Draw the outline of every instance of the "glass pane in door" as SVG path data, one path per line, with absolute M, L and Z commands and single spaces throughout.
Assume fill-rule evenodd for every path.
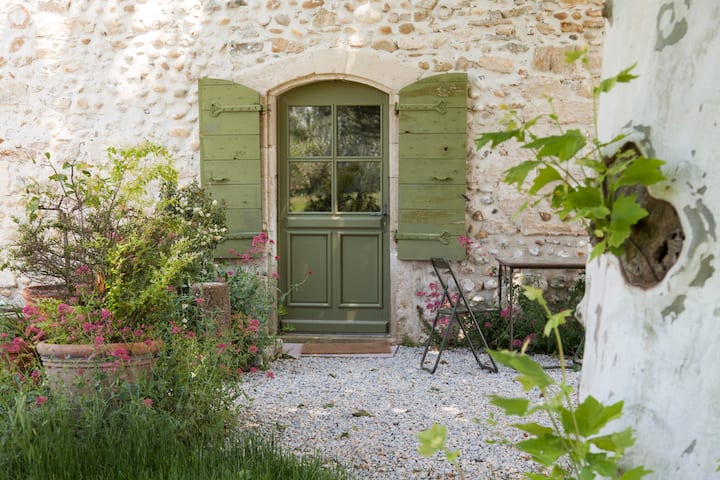
M 292 106 L 288 108 L 289 146 L 289 156 L 294 158 L 303 157 L 326 157 L 332 155 L 332 106 Z
M 293 161 L 289 163 L 289 212 L 330 212 L 332 208 L 331 185 L 332 175 L 330 162 L 315 162 Z
M 337 109 L 337 127 L 338 133 L 337 148 L 338 156 L 371 157 L 378 158 L 382 153 L 382 139 L 381 109 L 379 105 L 359 105 L 355 106 L 339 105 Z
M 381 163 L 377 161 L 342 161 L 337 163 L 337 186 L 338 212 L 377 212 L 381 210 Z

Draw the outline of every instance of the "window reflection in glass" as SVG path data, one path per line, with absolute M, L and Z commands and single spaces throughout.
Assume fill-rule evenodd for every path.
M 337 146 L 338 156 L 346 156 L 379 157 L 381 153 L 381 110 L 379 105 L 361 105 L 359 106 L 337 106 L 337 121 L 338 137 Z
M 338 212 L 375 212 L 380 211 L 381 195 L 381 162 L 337 162 L 337 186 Z
M 332 106 L 290 106 L 288 110 L 289 128 L 289 151 L 290 157 L 313 157 L 330 156 L 332 152 Z
M 332 208 L 331 185 L 331 162 L 290 162 L 289 193 L 289 212 L 330 212 Z

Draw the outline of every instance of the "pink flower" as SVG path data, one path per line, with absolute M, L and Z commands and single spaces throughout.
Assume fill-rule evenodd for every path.
M 266 375 L 268 378 L 273 379 L 275 378 L 275 374 L 271 371 L 268 371 Z
M 237 252 L 236 251 L 234 248 L 230 248 L 229 250 L 228 248 L 228 254 L 233 255 Z
M 145 398 L 143 401 L 143 405 L 148 408 L 150 408 L 153 404 L 153 400 L 150 398 Z
M 227 271 L 227 275 L 230 276 L 234 275 L 234 272 L 232 271 Z
M 130 360 L 130 356 L 128 350 L 124 348 L 120 347 L 112 351 L 110 354 L 111 355 L 119 359 L 120 360 L 128 361 Z
M 95 337 L 94 342 L 92 342 L 96 345 L 99 345 L 105 342 L 105 338 L 101 335 L 97 335 L 99 336 Z
M 205 299 L 201 297 L 199 297 L 195 299 L 195 300 L 198 305 L 201 305 L 205 303 Z
M 185 333 L 186 337 L 191 338 L 195 338 L 195 333 L 191 331 L 189 331 Z
M 58 312 L 59 315 L 70 314 L 72 314 L 74 311 L 73 307 L 64 303 L 60 303 L 57 308 Z
M 176 291 L 176 288 L 174 286 L 170 285 L 169 284 L 166 288 L 167 291 L 172 293 Z
M 255 367 L 251 367 L 249 370 L 250 373 L 257 373 L 258 371 L 259 370 Z
M 220 352 L 224 351 L 227 347 L 227 344 L 225 343 L 218 343 L 216 347 L 219 352 Z
M 31 305 L 26 305 L 23 309 L 23 313 L 26 319 L 29 317 L 33 316 L 37 316 L 40 312 L 35 306 Z
M 276 272 L 272 272 L 271 275 L 272 278 L 277 279 L 279 278 L 279 274 Z
M 252 354 L 256 354 L 258 353 L 258 349 L 257 346 L 253 345 L 252 345 L 248 347 L 248 352 Z
M 485 322 L 484 327 L 486 328 L 490 328 L 492 327 L 492 323 L 490 322 Z
M 522 344 L 521 340 L 519 339 L 513 339 L 512 344 L 513 347 L 520 347 Z
M 41 406 L 47 402 L 48 398 L 49 397 L 43 396 L 38 396 L 35 402 L 37 406 Z

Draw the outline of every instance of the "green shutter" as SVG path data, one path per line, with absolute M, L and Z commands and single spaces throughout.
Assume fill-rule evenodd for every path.
M 258 93 L 246 87 L 228 81 L 204 78 L 199 80 L 201 182 L 213 197 L 224 200 L 227 208 L 228 237 L 218 248 L 216 255 L 221 258 L 233 256 L 228 251 L 244 252 L 249 247 L 252 237 L 262 231 L 261 190 L 260 124 L 261 107 Z
M 452 73 L 425 78 L 400 90 L 400 102 L 396 107 L 399 117 L 399 215 L 396 236 L 399 258 L 410 260 L 425 260 L 434 257 L 445 257 L 455 260 L 464 259 L 465 252 L 457 238 L 465 233 L 466 147 L 467 133 L 467 77 L 465 73 Z

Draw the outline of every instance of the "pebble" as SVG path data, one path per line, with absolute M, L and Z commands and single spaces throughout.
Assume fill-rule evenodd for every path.
M 523 439 L 523 433 L 511 426 L 519 418 L 506 416 L 488 400 L 488 395 L 527 396 L 533 401 L 539 401 L 539 391 L 525 392 L 516 380 L 517 372 L 502 366 L 497 374 L 480 369 L 468 349 L 445 350 L 434 375 L 420 368 L 423 348 L 400 346 L 393 357 L 322 357 L 304 356 L 298 359 L 282 358 L 270 365 L 274 378 L 261 374 L 247 376 L 240 387 L 249 398 L 242 408 L 241 425 L 272 437 L 287 451 L 300 455 L 319 455 L 342 464 L 357 480 L 394 479 L 459 479 L 459 474 L 441 453 L 429 458 L 419 455 L 417 434 L 438 422 L 448 428 L 447 447 L 460 452 L 458 463 L 466 479 L 513 480 L 523 478 L 526 471 L 539 471 L 531 459 L 510 444 Z M 580 372 L 568 371 L 568 383 L 577 388 Z M 534 357 L 544 365 L 558 362 L 550 357 Z M 547 373 L 559 380 L 561 371 L 551 368 Z M 532 420 L 547 424 L 547 419 L 538 416 Z M 433 362 L 435 353 L 431 352 L 427 358 Z

